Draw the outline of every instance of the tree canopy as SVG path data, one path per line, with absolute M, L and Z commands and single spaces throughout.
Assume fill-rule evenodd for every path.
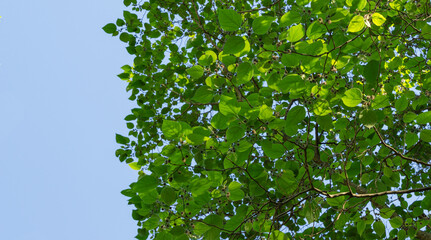
M 126 118 L 129 134 L 116 134 L 116 141 L 122 146 L 115 152 L 119 159 L 139 171 L 138 179 L 122 192 L 135 207 L 132 216 L 138 223 L 138 239 L 404 239 L 431 239 L 431 171 L 431 110 L 430 102 L 431 80 L 431 24 L 430 2 L 426 0 L 261 0 L 151 0 L 147 1 L 123 0 L 127 9 L 122 18 L 102 28 L 128 45 L 126 50 L 135 57 L 133 63 L 123 66 L 119 77 L 127 82 L 127 90 L 137 105 Z

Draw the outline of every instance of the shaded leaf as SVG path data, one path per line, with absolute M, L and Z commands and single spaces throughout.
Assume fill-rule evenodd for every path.
M 230 9 L 219 9 L 218 12 L 218 18 L 221 28 L 226 31 L 235 31 L 239 29 L 241 25 L 242 21 L 242 19 L 241 15 L 234 10 Z
M 171 187 L 164 187 L 161 192 L 161 197 L 162 201 L 168 205 L 171 205 L 176 202 L 176 194 L 175 190 Z
M 373 224 L 373 228 L 377 235 L 379 235 L 381 238 L 385 233 L 386 229 L 382 221 L 377 221 Z
M 266 16 L 260 16 L 253 20 L 252 27 L 255 34 L 261 35 L 266 34 L 270 28 L 272 23 L 275 19 L 274 17 Z
M 423 129 L 420 133 L 420 139 L 426 142 L 431 142 L 431 130 L 425 129 Z
M 187 72 L 191 77 L 196 79 L 202 77 L 204 72 L 204 70 L 201 66 L 197 65 L 192 67 L 188 69 L 187 68 Z
M 202 86 L 200 87 L 199 87 L 194 96 L 192 99 L 193 100 L 200 103 L 206 104 L 210 102 L 211 101 L 213 97 L 213 93 L 211 88 L 207 86 Z
M 237 69 L 237 85 L 243 84 L 248 82 L 249 81 L 250 81 L 253 76 L 254 72 L 254 69 L 252 65 L 248 62 L 244 62 L 240 64 Z
M 235 36 L 231 36 L 226 42 L 223 49 L 224 54 L 235 54 L 240 52 L 244 49 L 245 45 L 245 42 L 243 38 L 241 37 Z
M 431 111 L 426 112 L 422 113 L 417 116 L 416 121 L 419 124 L 426 124 L 431 122 Z

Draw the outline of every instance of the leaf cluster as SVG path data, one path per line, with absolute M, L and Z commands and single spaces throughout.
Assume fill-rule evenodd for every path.
M 119 77 L 127 82 L 130 99 L 138 104 L 125 119 L 130 130 L 127 136 L 117 135 L 116 140 L 121 146 L 116 152 L 117 157 L 139 171 L 139 179 L 122 192 L 135 207 L 132 216 L 139 224 L 137 239 L 382 239 L 407 238 L 430 239 L 431 181 L 431 128 L 430 98 L 431 84 L 430 60 L 431 18 L 429 0 L 390 0 L 368 1 L 362 0 L 261 0 L 216 1 L 200 0 L 151 0 L 147 1 L 125 0 L 124 4 L 129 7 L 122 18 L 105 26 L 104 30 L 127 44 L 127 51 L 134 56 L 133 64 L 123 66 Z

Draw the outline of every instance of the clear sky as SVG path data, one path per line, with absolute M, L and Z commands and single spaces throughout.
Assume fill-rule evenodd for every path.
M 124 8 L 121 0 L 80 0 L 68 1 L 46 0 L 0 0 L 0 117 L 0 239 L 9 240 L 90 240 L 98 239 L 109 240 L 132 239 L 136 234 L 137 225 L 131 217 L 132 207 L 127 205 L 127 198 L 119 193 L 136 179 L 137 173 L 113 156 L 116 149 L 115 132 L 128 135 L 123 118 L 129 113 L 133 103 L 127 99 L 129 95 L 125 90 L 126 84 L 115 76 L 121 72 L 120 66 L 131 62 L 132 58 L 126 51 L 122 42 L 105 34 L 101 28 L 108 22 L 113 22 L 122 15 Z

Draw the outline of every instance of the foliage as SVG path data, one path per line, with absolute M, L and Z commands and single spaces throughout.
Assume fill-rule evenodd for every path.
M 106 25 L 103 29 L 127 44 L 127 51 L 135 56 L 133 64 L 124 66 L 120 78 L 128 82 L 127 88 L 137 105 L 125 119 L 130 130 L 128 136 L 116 135 L 121 148 L 115 151 L 120 160 L 139 170 L 139 179 L 122 192 L 136 208 L 131 216 L 139 223 L 137 239 L 315 239 L 403 239 L 407 238 L 430 239 L 431 181 L 431 128 L 430 93 L 431 89 L 430 52 L 431 27 L 430 2 L 423 0 L 369 0 L 299 0 L 295 1 L 255 0 L 151 0 L 143 2 L 124 0 L 130 11 L 124 11 L 124 18 Z

